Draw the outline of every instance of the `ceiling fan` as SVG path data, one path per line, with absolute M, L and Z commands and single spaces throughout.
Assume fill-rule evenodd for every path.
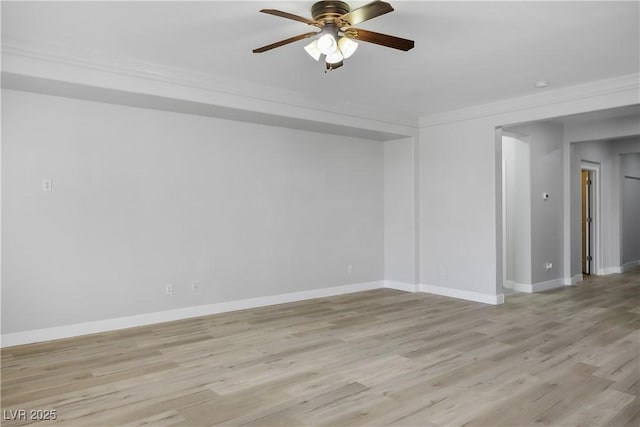
M 333 70 L 342 66 L 344 60 L 354 53 L 358 45 L 354 40 L 372 43 L 400 50 L 407 51 L 414 47 L 414 41 L 406 39 L 352 27 L 363 22 L 395 10 L 389 3 L 382 1 L 374 1 L 356 9 L 351 10 L 348 4 L 342 1 L 317 1 L 311 8 L 312 19 L 307 18 L 274 9 L 262 9 L 260 12 L 298 21 L 319 28 L 319 31 L 314 31 L 302 34 L 261 47 L 253 50 L 253 53 L 260 53 L 304 39 L 318 35 L 318 37 L 305 47 L 306 52 L 318 62 L 323 54 L 325 56 L 326 70 Z

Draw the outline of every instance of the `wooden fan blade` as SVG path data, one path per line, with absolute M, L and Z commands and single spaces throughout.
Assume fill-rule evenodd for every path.
M 359 8 L 355 9 L 340 17 L 341 20 L 345 21 L 351 25 L 356 25 L 365 21 L 390 12 L 394 10 L 390 4 L 383 1 L 374 1 Z
M 311 37 L 319 33 L 317 32 L 309 32 L 283 40 L 274 43 L 255 49 L 253 49 L 252 53 L 261 53 L 278 47 L 307 38 Z
M 361 41 L 372 43 L 400 50 L 407 51 L 414 47 L 414 41 L 384 34 L 374 32 L 355 28 L 349 28 L 343 31 L 346 37 Z
M 259 12 L 294 20 L 308 24 L 308 25 L 319 26 L 319 22 L 306 18 L 300 16 L 274 9 L 263 9 Z

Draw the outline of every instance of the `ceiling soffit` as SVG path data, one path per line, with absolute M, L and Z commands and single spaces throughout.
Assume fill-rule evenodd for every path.
M 4 36 L 2 44 L 3 87 L 65 96 L 61 88 L 68 88 L 67 96 L 105 102 L 119 98 L 123 104 L 239 120 L 380 140 L 388 140 L 417 136 L 418 128 L 543 106 L 548 104 L 569 101 L 623 91 L 633 91 L 640 93 L 640 76 L 635 74 L 548 91 L 538 94 L 521 97 L 420 117 L 395 116 L 381 111 L 340 100 L 332 104 L 323 103 L 294 92 L 173 67 L 163 66 L 130 58 L 114 57 L 95 51 L 83 50 L 66 46 L 38 43 Z M 176 99 L 175 105 L 193 104 L 188 108 L 166 108 L 172 103 L 160 102 L 154 108 L 153 97 L 159 99 Z M 132 96 L 106 96 L 105 89 L 137 95 L 136 102 Z M 335 126 L 332 131 L 327 131 L 327 125 Z M 88 88 L 85 94 L 81 93 L 83 87 Z M 53 86 L 47 90 L 47 83 Z
M 95 51 L 83 50 L 59 45 L 39 43 L 7 37 L 2 40 L 2 70 L 7 78 L 3 79 L 3 88 L 47 92 L 46 83 L 62 82 L 54 90 L 59 96 L 61 87 L 71 88 L 70 84 L 76 84 L 67 96 L 87 98 L 91 96 L 79 96 L 79 89 L 83 86 L 104 89 L 93 94 L 104 93 L 105 89 L 190 101 L 233 110 L 222 115 L 227 118 L 250 121 L 261 114 L 270 116 L 269 122 L 278 126 L 277 116 L 282 116 L 282 126 L 316 129 L 308 123 L 324 123 L 336 126 L 337 132 L 327 132 L 357 136 L 368 135 L 372 139 L 383 140 L 396 139 L 416 135 L 418 118 L 395 116 L 365 107 L 338 101 L 332 104 L 322 103 L 297 93 L 228 78 L 140 61 L 131 58 L 115 57 Z M 298 127 L 293 123 L 296 119 L 301 120 Z M 29 82 L 39 82 L 30 87 Z M 105 101 L 100 96 L 96 101 Z

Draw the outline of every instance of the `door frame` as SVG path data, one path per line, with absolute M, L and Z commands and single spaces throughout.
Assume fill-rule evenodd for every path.
M 600 275 L 602 266 L 600 245 L 601 247 L 601 204 L 600 177 L 601 167 L 600 163 L 586 161 L 582 160 L 580 164 L 580 175 L 584 169 L 591 172 L 592 182 L 591 186 L 592 192 L 591 196 L 592 200 L 592 204 L 591 208 L 592 214 L 592 231 L 591 235 L 592 255 L 591 275 Z M 581 183 L 581 175 L 579 178 Z M 580 216 L 582 213 L 580 208 Z M 582 219 L 580 218 L 580 223 Z
M 500 194 L 501 208 L 502 253 L 501 259 L 502 263 L 502 289 L 521 291 L 522 285 L 531 286 L 531 235 L 532 231 L 531 214 L 532 192 L 531 187 L 532 183 L 531 172 L 531 136 L 501 129 L 500 139 L 501 169 L 501 190 Z M 520 241 L 520 253 L 524 252 L 524 256 L 527 260 L 525 270 L 519 269 L 519 277 L 525 276 L 526 280 L 522 283 L 517 282 L 518 277 L 514 275 L 513 280 L 507 280 L 507 265 L 508 249 L 507 240 L 508 236 L 507 229 L 507 201 L 505 197 L 508 180 L 506 174 L 506 167 L 507 165 L 502 148 L 505 137 L 511 138 L 525 145 L 526 147 L 526 161 L 528 172 L 525 176 L 525 182 L 520 182 L 519 191 L 526 187 L 527 198 L 524 212 L 526 212 L 524 221 L 518 225 L 524 225 L 526 239 L 525 237 L 524 242 Z

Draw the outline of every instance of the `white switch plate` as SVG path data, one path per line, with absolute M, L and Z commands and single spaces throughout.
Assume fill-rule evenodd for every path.
M 52 180 L 47 178 L 44 178 L 42 182 L 42 191 L 49 192 L 53 191 L 52 190 Z
M 200 290 L 200 283 L 196 281 L 195 281 L 191 283 L 191 289 L 193 293 L 198 293 Z

